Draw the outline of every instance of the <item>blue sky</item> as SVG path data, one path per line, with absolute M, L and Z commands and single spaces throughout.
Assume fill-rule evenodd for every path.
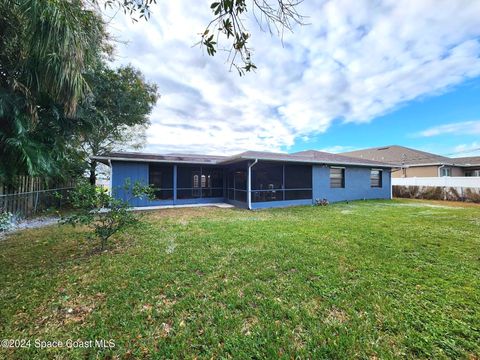
M 151 125 L 147 132 L 147 152 L 190 152 L 220 154 L 230 154 L 246 150 L 284 151 L 290 152 L 312 148 L 337 152 L 360 148 L 396 144 L 413 147 L 442 154 L 476 155 L 480 152 L 466 152 L 480 146 L 480 1 L 462 0 L 403 0 L 368 1 L 364 0 L 310 0 L 302 3 L 298 12 L 308 15 L 309 26 L 295 27 L 293 34 L 287 33 L 282 41 L 277 37 L 261 31 L 252 18 L 245 18 L 252 35 L 253 59 L 258 68 L 256 72 L 240 78 L 235 71 L 230 72 L 227 58 L 220 51 L 214 59 L 194 45 L 211 17 L 209 2 L 161 1 L 153 7 L 150 21 L 134 23 L 119 13 L 111 23 L 112 32 L 118 39 L 116 65 L 130 63 L 142 70 L 148 80 L 158 84 L 161 97 L 151 115 Z
M 401 145 L 443 155 L 458 156 L 469 156 L 480 155 L 480 132 L 478 128 L 480 124 L 480 78 L 477 77 L 451 89 L 442 94 L 427 96 L 403 104 L 386 115 L 373 118 L 371 122 L 358 124 L 335 121 L 328 131 L 322 134 L 314 135 L 306 141 L 299 139 L 291 149 L 291 151 L 298 151 L 308 148 L 319 148 L 334 152 L 348 151 L 370 147 L 389 145 Z M 440 131 L 448 124 L 465 124 L 465 131 L 454 132 L 448 131 Z M 422 136 L 421 131 L 439 128 L 439 135 Z M 475 126 L 470 124 L 475 121 Z

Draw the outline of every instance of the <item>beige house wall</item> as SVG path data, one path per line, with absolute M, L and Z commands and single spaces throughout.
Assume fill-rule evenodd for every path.
M 419 166 L 417 167 L 411 167 L 394 171 L 392 171 L 392 178 L 411 177 L 438 177 L 439 166 Z M 465 172 L 463 168 L 455 167 L 451 167 L 452 171 L 451 176 L 465 176 Z
M 452 167 L 452 176 L 465 176 L 465 170 L 461 168 L 456 167 Z
M 438 177 L 438 166 L 424 166 L 420 167 L 414 167 L 406 168 L 406 177 Z

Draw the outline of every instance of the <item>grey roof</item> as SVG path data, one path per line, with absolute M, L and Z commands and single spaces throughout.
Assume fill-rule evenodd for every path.
M 361 159 L 379 161 L 395 164 L 414 165 L 441 164 L 454 165 L 454 159 L 406 147 L 394 145 L 371 148 L 341 153 L 344 155 Z
M 464 157 L 452 158 L 452 159 L 457 165 L 472 166 L 480 166 L 480 156 L 475 156 L 471 157 Z
M 248 151 L 231 156 L 206 155 L 188 154 L 153 154 L 126 152 L 109 153 L 101 156 L 95 156 L 94 159 L 104 162 L 108 162 L 109 160 L 124 161 L 159 162 L 176 163 L 211 164 L 228 164 L 246 160 L 283 161 L 287 162 L 314 163 L 334 165 L 353 165 L 362 166 L 391 168 L 396 166 L 389 163 L 351 157 L 312 150 L 308 150 L 291 154 L 270 152 Z
M 342 163 L 351 164 L 379 166 L 384 165 L 387 163 L 384 161 L 380 161 L 365 159 L 361 159 L 341 154 L 334 154 L 326 152 L 319 151 L 313 150 L 307 150 L 294 153 L 291 155 L 312 157 L 315 161 L 322 162 Z M 391 165 L 398 166 L 398 164 L 389 164 Z
M 93 158 L 102 161 L 102 160 L 133 161 L 170 162 L 205 164 L 216 164 L 227 157 L 223 156 L 210 155 L 188 154 L 156 154 L 136 152 L 112 152 L 99 156 L 94 156 Z

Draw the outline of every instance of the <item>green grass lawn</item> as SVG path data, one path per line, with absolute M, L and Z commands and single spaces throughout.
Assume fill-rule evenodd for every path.
M 16 233 L 0 243 L 0 338 L 31 339 L 31 348 L 0 350 L 0 357 L 19 358 L 220 358 L 321 358 L 336 359 L 359 358 L 455 358 L 478 359 L 480 355 L 480 206 L 451 207 L 425 202 L 396 200 L 356 202 L 319 207 L 301 207 L 253 212 L 239 209 L 198 208 L 163 210 L 146 214 L 140 223 L 115 237 L 108 252 L 92 253 L 93 244 L 85 240 L 85 230 L 62 225 Z M 34 348 L 35 339 L 50 341 L 113 339 L 116 347 L 109 349 Z

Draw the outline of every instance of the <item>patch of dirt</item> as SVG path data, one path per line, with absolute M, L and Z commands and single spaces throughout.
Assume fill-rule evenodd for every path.
M 305 338 L 304 340 L 305 334 L 305 330 L 299 325 L 297 325 L 293 331 L 293 344 L 294 346 L 297 351 L 303 349 L 305 346 Z
M 173 219 L 177 222 L 183 225 L 188 223 L 189 219 L 199 218 L 215 216 L 216 215 L 225 214 L 226 210 L 213 207 L 192 207 L 190 208 L 187 207 L 183 208 L 175 208 L 146 211 L 144 212 L 147 218 L 151 220 L 169 219 Z
M 50 300 L 39 309 L 38 309 L 37 314 L 44 314 L 37 322 L 36 327 L 37 329 L 47 327 L 61 328 L 65 325 L 73 323 L 82 324 L 98 306 L 99 304 L 104 302 L 106 298 L 104 293 L 98 293 L 92 296 L 79 295 L 70 297 L 60 289 L 59 298 Z
M 329 310 L 328 311 L 324 320 L 325 323 L 330 324 L 341 324 L 345 323 L 348 319 L 348 316 L 346 312 L 341 309 L 334 307 Z
M 251 334 L 251 330 L 258 322 L 258 318 L 254 316 L 246 319 L 243 324 L 241 331 L 243 335 L 248 336 L 252 335 Z

